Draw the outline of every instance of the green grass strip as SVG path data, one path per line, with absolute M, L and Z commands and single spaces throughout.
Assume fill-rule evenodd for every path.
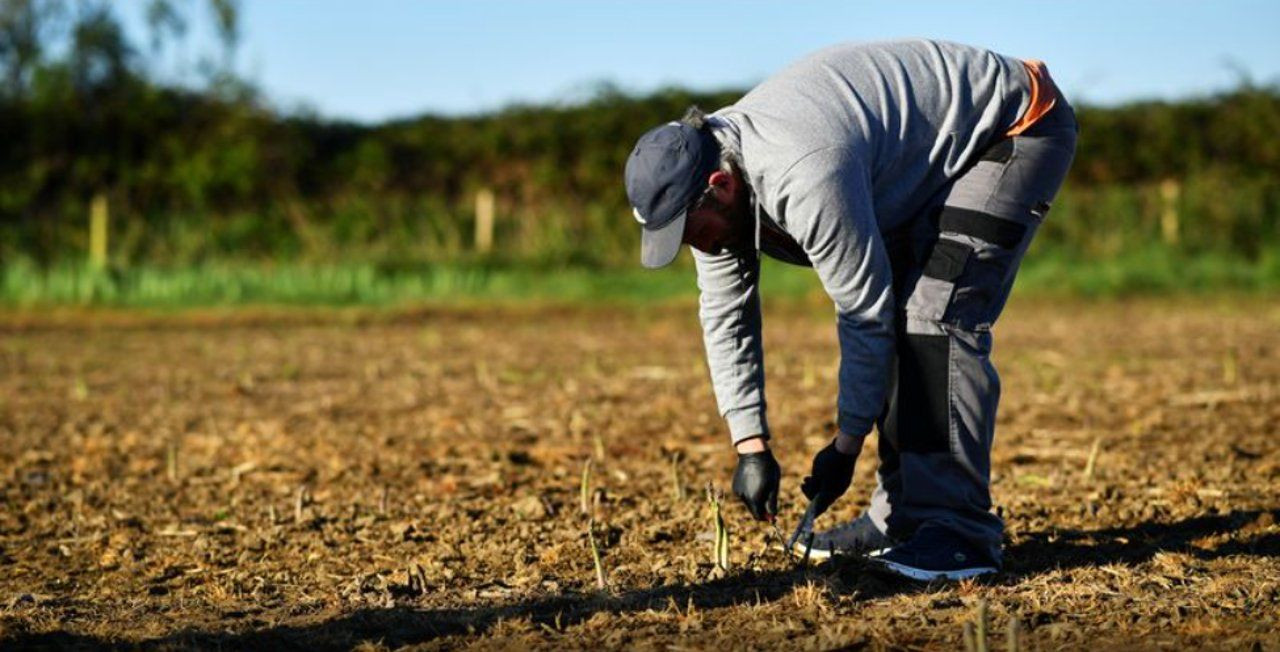
M 250 305 L 396 305 L 419 301 L 482 300 L 520 301 L 524 300 L 576 302 L 595 301 L 643 302 L 697 296 L 695 273 L 687 261 L 668 269 L 652 271 L 639 268 L 525 267 L 510 265 L 456 264 L 386 265 L 356 262 L 321 265 L 229 261 L 175 269 L 147 266 L 98 270 L 67 264 L 44 270 L 21 260 L 0 267 L 0 306 L 34 308 L 45 306 L 186 307 Z M 1107 260 L 1079 260 L 1059 253 L 1031 254 L 1024 262 L 1015 291 L 1019 294 L 1094 296 L 1163 295 L 1221 291 L 1272 292 L 1280 289 L 1280 251 L 1267 251 L 1258 260 L 1248 261 L 1224 255 L 1178 256 L 1158 247 Z M 822 287 L 812 270 L 765 260 L 761 290 L 766 297 L 822 296 Z

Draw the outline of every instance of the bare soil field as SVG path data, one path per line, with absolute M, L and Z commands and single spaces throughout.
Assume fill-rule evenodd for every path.
M 1022 649 L 1280 649 L 1280 301 L 1241 299 L 1072 303 L 1014 301 L 995 333 L 1004 390 L 994 458 L 994 498 L 1008 525 L 1005 570 L 987 581 L 928 585 L 889 582 L 852 558 L 800 565 L 731 497 L 724 500 L 730 567 L 716 568 L 707 483 L 727 492 L 735 458 L 713 404 L 693 307 L 437 309 L 389 315 L 318 313 L 257 316 L 0 315 L 0 649 L 97 647 L 302 649 L 603 648 L 963 649 L 964 626 L 986 604 L 992 649 L 1004 649 L 1011 628 Z M 782 529 L 789 532 L 805 507 L 798 486 L 812 455 L 832 436 L 837 354 L 830 306 L 768 306 L 765 333 L 774 445 L 784 470 Z M 817 524 L 823 528 L 855 516 L 871 491 L 876 455 L 871 437 L 849 494 Z M 598 587 L 593 539 L 606 587 Z M 583 468 L 592 459 L 584 499 Z

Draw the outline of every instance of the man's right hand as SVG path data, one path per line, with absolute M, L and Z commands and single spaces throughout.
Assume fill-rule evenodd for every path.
M 739 497 L 755 519 L 772 521 L 776 515 L 781 472 L 780 467 L 768 448 L 758 452 L 739 453 L 737 468 L 734 475 L 732 486 L 733 492 Z
M 804 495 L 815 503 L 815 517 L 826 511 L 850 486 L 854 467 L 860 451 L 861 440 L 857 440 L 857 447 L 851 450 L 841 446 L 839 437 L 822 450 L 814 457 L 810 474 L 802 482 L 801 488 Z

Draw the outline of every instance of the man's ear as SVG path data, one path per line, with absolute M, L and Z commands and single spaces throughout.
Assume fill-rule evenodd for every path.
M 716 170 L 711 173 L 708 178 L 708 185 L 715 188 L 714 193 L 717 200 L 723 204 L 730 204 L 736 190 L 737 181 L 732 175 L 722 170 Z

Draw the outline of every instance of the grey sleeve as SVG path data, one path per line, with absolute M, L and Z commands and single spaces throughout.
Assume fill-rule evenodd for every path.
M 781 197 L 789 230 L 804 248 L 825 289 L 834 302 L 837 315 L 837 332 L 841 355 L 837 407 L 839 431 L 852 436 L 866 436 L 881 411 L 886 394 L 894 346 L 894 304 L 891 267 L 874 212 L 870 183 L 865 167 L 849 159 L 842 149 L 820 150 L 804 158 L 787 172 Z
M 758 435 L 769 436 L 766 413 L 760 303 L 758 294 L 759 260 L 754 252 L 744 255 L 729 253 L 710 255 L 691 249 L 695 259 L 700 293 L 700 318 L 712 384 L 721 415 L 726 419 L 734 443 Z

